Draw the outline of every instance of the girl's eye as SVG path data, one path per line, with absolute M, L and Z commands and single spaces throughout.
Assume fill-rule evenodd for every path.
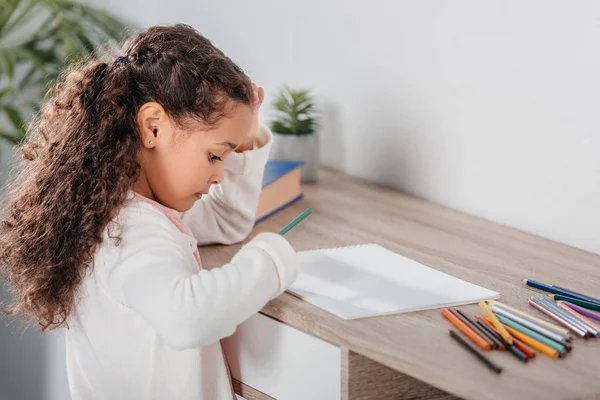
M 216 161 L 222 161 L 222 158 L 217 156 L 212 153 L 209 153 L 209 160 L 212 164 L 213 163 Z

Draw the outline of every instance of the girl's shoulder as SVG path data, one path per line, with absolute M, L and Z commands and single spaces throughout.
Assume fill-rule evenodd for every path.
M 164 248 L 181 250 L 181 255 L 185 253 L 186 239 L 161 210 L 150 204 L 132 197 L 128 197 L 118 214 L 105 229 L 102 242 L 94 255 L 94 263 L 100 271 L 110 271 L 124 260 L 129 260 L 139 254 L 145 254 L 150 249 Z
M 136 197 L 133 193 L 129 193 L 125 202 L 119 213 L 118 218 L 127 218 L 154 217 L 159 220 L 163 220 L 168 221 L 168 219 L 161 210 L 156 207 L 148 202 L 143 201 Z
M 152 258 L 153 252 L 158 252 L 163 257 L 172 257 L 174 263 L 186 259 L 184 239 L 182 235 L 161 210 L 150 204 L 133 197 L 129 196 L 116 217 L 107 227 L 101 244 L 94 255 L 93 266 L 89 272 L 93 278 L 89 282 L 100 286 L 104 292 L 116 298 L 119 303 L 124 304 L 123 295 L 119 289 L 123 278 L 131 271 L 141 267 L 145 267 Z
M 178 230 L 169 219 L 161 210 L 149 203 L 139 200 L 135 196 L 130 195 L 120 210 L 117 216 L 109 225 L 105 234 L 111 236 L 115 236 L 113 231 L 117 230 L 117 236 L 124 240 L 130 241 L 139 238 L 156 236 L 167 239 L 178 240 L 180 236 L 180 232 Z

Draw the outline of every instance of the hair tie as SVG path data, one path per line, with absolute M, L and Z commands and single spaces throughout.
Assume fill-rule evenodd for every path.
M 128 62 L 128 58 L 123 56 L 118 56 L 114 61 L 115 64 L 126 64 Z

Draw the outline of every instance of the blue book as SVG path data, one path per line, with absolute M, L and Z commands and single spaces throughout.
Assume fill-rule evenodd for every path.
M 256 223 L 257 224 L 302 198 L 303 194 L 301 188 L 301 168 L 304 162 L 292 161 L 287 161 L 271 160 L 266 163 L 262 186 L 262 190 L 257 210 Z

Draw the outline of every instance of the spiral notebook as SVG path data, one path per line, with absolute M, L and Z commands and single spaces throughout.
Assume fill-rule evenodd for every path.
M 499 293 L 446 274 L 395 253 L 375 244 L 362 245 L 331 249 L 308 251 L 299 253 L 301 271 L 298 278 L 288 290 L 293 294 L 343 319 L 352 319 L 462 305 L 499 298 Z

